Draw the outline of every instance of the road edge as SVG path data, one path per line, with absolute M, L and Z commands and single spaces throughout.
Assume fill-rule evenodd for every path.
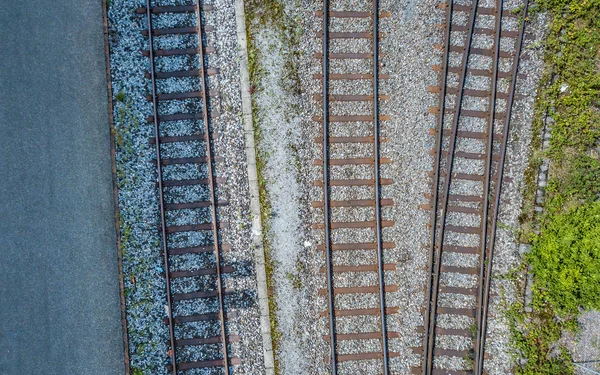
M 263 349 L 263 356 L 266 375 L 274 375 L 275 371 L 270 322 L 264 246 L 262 239 L 262 227 L 259 196 L 259 189 L 256 160 L 256 154 L 252 110 L 252 102 L 250 90 L 249 68 L 244 4 L 244 0 L 235 0 L 235 11 L 237 34 L 242 104 L 242 121 L 244 129 L 247 168 L 250 197 L 250 211 L 252 218 L 252 244 L 255 254 L 255 263 L 260 315 L 260 320 Z
M 130 375 L 130 366 L 128 334 L 124 290 L 123 259 L 122 252 L 122 246 L 120 232 L 120 215 L 118 201 L 118 189 L 116 169 L 116 161 L 115 138 L 113 113 L 112 86 L 110 67 L 110 50 L 108 36 L 108 5 L 107 0 L 102 0 L 103 28 L 104 38 L 105 60 L 107 91 L 107 102 L 110 138 L 111 168 L 113 189 L 114 211 L 118 268 L 121 316 L 125 369 L 125 375 Z

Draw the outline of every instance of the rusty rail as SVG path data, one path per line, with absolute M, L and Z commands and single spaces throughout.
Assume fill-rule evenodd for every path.
M 475 318 L 477 330 L 474 340 L 474 370 L 477 375 L 482 375 L 483 369 L 487 314 L 488 310 L 494 241 L 510 120 L 525 24 L 523 20 L 519 32 L 502 30 L 502 18 L 507 17 L 518 17 L 503 8 L 503 0 L 497 0 L 494 8 L 479 7 L 478 0 L 473 0 L 472 5 L 456 5 L 450 0 L 446 5 L 445 41 L 442 64 L 437 70 L 441 70 L 441 84 L 430 91 L 440 94 L 439 107 L 429 111 L 438 115 L 431 204 L 425 206 L 432 211 L 431 218 L 428 270 L 429 280 L 426 291 L 426 307 L 422 353 L 423 362 L 420 369 L 413 369 L 413 373 L 421 373 L 429 375 L 434 373 L 433 360 L 435 355 L 470 356 L 469 352 L 435 348 L 435 333 L 449 335 L 470 335 L 464 330 L 450 330 L 438 328 L 436 324 L 437 314 L 458 314 Z M 472 295 L 476 297 L 477 306 L 474 310 L 467 308 L 438 308 L 438 296 L 440 292 Z M 441 265 L 443 251 L 479 254 L 479 266 L 473 269 Z M 463 288 L 439 285 L 442 272 L 457 272 L 478 275 L 478 288 Z M 449 190 L 453 180 L 480 181 L 483 185 L 483 196 L 461 195 L 452 195 Z M 479 247 L 451 246 L 443 244 L 445 231 L 457 233 L 479 234 Z M 484 174 L 453 173 L 455 158 L 485 160 Z M 457 212 L 480 215 L 480 227 L 449 225 L 446 221 L 448 212 Z M 485 154 L 478 154 L 455 150 L 458 138 L 485 140 Z M 487 130 L 482 133 L 459 130 L 460 116 L 487 119 Z M 489 98 L 488 111 L 462 110 L 464 96 Z M 489 90 L 474 90 L 465 88 L 467 74 L 491 77 Z M 475 34 L 494 35 L 494 48 L 490 50 L 472 47 L 471 43 Z M 469 68 L 470 55 L 492 56 L 492 66 L 490 70 Z M 475 28 L 476 14 L 496 15 L 494 29 Z M 515 53 L 502 51 L 500 45 L 500 36 L 516 39 Z M 452 46 L 450 36 L 453 31 L 467 32 L 465 46 Z M 470 12 L 468 24 L 458 26 L 452 24 L 454 12 Z M 513 58 L 511 73 L 499 71 L 499 59 L 501 58 Z M 499 78 L 511 78 L 509 93 L 498 92 L 497 83 Z M 462 52 L 462 59 L 459 67 L 449 66 L 449 52 Z M 460 75 L 458 88 L 446 86 L 450 72 Z M 450 201 L 480 203 L 480 209 L 449 205 Z M 507 99 L 507 110 L 503 113 L 496 112 L 496 99 Z M 503 135 L 494 134 L 495 120 L 504 120 Z M 446 101 L 448 93 L 457 97 L 453 108 L 447 108 Z M 443 128 L 447 113 L 453 115 L 450 131 Z M 494 153 L 494 142 L 502 141 L 499 155 Z M 449 137 L 448 151 L 443 150 L 444 137 Z M 446 154 L 445 171 L 441 171 L 442 157 Z M 496 178 L 495 193 L 491 193 L 491 181 Z M 495 196 L 493 210 L 490 206 L 491 194 Z M 495 174 L 492 163 L 499 159 Z M 528 0 L 526 0 L 523 15 L 527 14 Z M 440 192 L 440 178 L 444 177 Z
M 488 246 L 488 252 L 487 256 L 488 262 L 484 279 L 485 291 L 480 295 L 481 307 L 482 312 L 480 313 L 481 319 L 478 326 L 477 339 L 478 347 L 476 351 L 477 354 L 475 371 L 476 375 L 483 375 L 485 341 L 486 337 L 487 315 L 489 303 L 490 285 L 497 225 L 497 220 L 499 212 L 503 174 L 506 155 L 506 151 L 510 128 L 510 123 L 513 103 L 515 98 L 516 86 L 520 56 L 522 49 L 523 40 L 529 5 L 529 0 L 525 0 L 525 5 L 523 11 L 523 19 L 521 23 L 519 33 L 514 65 L 513 65 L 509 97 L 507 103 L 507 113 L 505 120 L 503 131 L 503 140 L 501 148 L 499 164 L 500 166 L 497 176 L 496 183 L 496 190 L 492 213 L 491 231 Z
M 137 14 L 145 14 L 147 18 L 147 29 L 141 33 L 148 37 L 148 51 L 141 51 L 150 60 L 150 72 L 146 75 L 151 81 L 151 94 L 147 99 L 153 103 L 153 115 L 148 117 L 148 121 L 154 123 L 154 136 L 150 142 L 155 145 L 160 219 L 161 243 L 165 273 L 167 308 L 165 320 L 169 328 L 169 354 L 170 360 L 169 371 L 174 375 L 182 371 L 196 368 L 221 367 L 226 375 L 230 373 L 229 366 L 242 363 L 239 358 L 230 358 L 228 351 L 228 342 L 239 341 L 239 336 L 227 336 L 225 320 L 234 313 L 226 314 L 224 296 L 236 292 L 223 287 L 222 274 L 234 272 L 234 267 L 221 265 L 221 251 L 230 247 L 219 243 L 219 229 L 223 227 L 217 216 L 217 205 L 223 205 L 227 202 L 217 200 L 215 186 L 221 179 L 215 177 L 213 163 L 220 158 L 214 156 L 208 97 L 216 94 L 207 90 L 207 76 L 216 73 L 216 69 L 205 69 L 205 49 L 203 41 L 203 32 L 213 29 L 202 25 L 201 12 L 211 10 L 212 6 L 205 5 L 175 6 L 152 6 L 150 0 L 146 0 L 146 7 L 137 9 Z M 173 203 L 165 203 L 165 188 L 175 186 L 195 186 L 206 185 L 209 191 L 209 201 Z M 172 271 L 169 262 L 170 257 L 185 254 L 204 254 L 213 252 L 215 260 L 215 268 L 180 271 Z M 155 57 L 172 55 L 197 55 L 200 68 L 186 71 L 157 73 L 155 69 Z M 220 332 L 218 337 L 198 337 L 178 339 L 175 334 L 175 325 L 190 322 L 219 320 Z M 194 299 L 217 298 L 219 308 L 217 312 L 187 316 L 173 316 L 174 302 Z M 187 142 L 202 141 L 206 142 L 205 156 L 182 158 L 162 158 L 161 153 L 161 144 Z M 213 241 L 212 245 L 178 248 L 169 247 L 168 237 L 171 232 L 211 231 Z M 174 164 L 204 164 L 207 168 L 207 178 L 186 180 L 164 180 L 163 167 Z M 195 13 L 198 26 L 164 29 L 153 29 L 152 15 L 160 13 Z M 199 77 L 201 90 L 191 92 L 162 94 L 157 92 L 157 78 Z M 211 221 L 207 223 L 184 225 L 168 225 L 165 211 L 209 208 Z M 216 279 L 216 289 L 172 294 L 171 281 L 175 278 L 196 277 L 214 275 Z M 202 120 L 204 127 L 204 135 L 194 134 L 170 137 L 160 135 L 160 123 L 166 121 L 184 121 L 187 120 Z M 182 35 L 196 33 L 199 47 L 190 49 L 154 50 L 154 35 Z M 211 345 L 221 344 L 222 358 L 182 362 L 178 360 L 178 348 L 186 346 Z M 165 115 L 159 113 L 159 101 L 200 99 L 202 103 L 202 113 L 184 113 Z M 214 52 L 214 48 L 210 48 L 210 52 Z
M 382 237 L 382 228 L 392 226 L 394 222 L 382 220 L 381 207 L 393 205 L 391 199 L 382 199 L 380 186 L 392 182 L 380 177 L 380 164 L 392 162 L 380 156 L 380 121 L 387 121 L 390 117 L 379 114 L 379 100 L 386 100 L 389 96 L 379 95 L 379 80 L 390 78 L 379 74 L 379 20 L 380 16 L 378 0 L 372 0 L 373 12 L 329 11 L 329 0 L 323 0 L 323 10 L 316 14 L 322 18 L 323 30 L 320 34 L 322 38 L 322 53 L 314 55 L 322 60 L 323 74 L 315 77 L 322 80 L 322 95 L 314 98 L 323 103 L 322 118 L 315 116 L 314 121 L 323 122 L 322 137 L 317 137 L 315 141 L 321 143 L 323 148 L 323 159 L 315 159 L 315 165 L 323 165 L 323 181 L 315 181 L 314 186 L 323 186 L 324 196 L 323 202 L 313 202 L 313 207 L 323 209 L 324 223 L 313 224 L 313 229 L 324 229 L 324 241 L 322 248 L 325 252 L 326 264 L 322 271 L 326 273 L 328 287 L 319 292 L 327 297 L 327 310 L 324 314 L 328 319 L 329 334 L 325 337 L 329 343 L 330 353 L 329 358 L 332 374 L 338 374 L 338 362 L 374 359 L 381 359 L 383 363 L 383 374 L 390 374 L 389 365 L 388 337 L 397 337 L 396 333 L 387 332 L 386 316 L 398 310 L 386 307 L 385 293 L 397 290 L 395 285 L 386 286 L 384 280 L 384 271 L 396 269 L 394 264 L 383 264 L 383 251 L 394 246 L 390 243 L 384 243 Z M 362 316 L 378 315 L 381 328 L 380 332 L 337 334 L 336 316 Z M 349 293 L 376 293 L 379 297 L 379 308 L 373 309 L 335 310 L 335 295 Z M 353 266 L 333 265 L 332 258 L 333 251 L 344 250 L 366 250 L 376 250 L 377 264 L 357 267 Z M 329 42 L 330 38 L 341 38 L 372 39 L 373 47 L 373 54 L 355 53 L 329 53 Z M 330 122 L 373 122 L 373 135 L 366 137 L 330 137 L 329 132 Z M 329 79 L 344 80 L 372 80 L 373 95 L 339 95 L 330 93 Z M 373 67 L 371 73 L 359 74 L 329 74 L 329 59 L 371 59 Z M 340 272 L 377 272 L 378 285 L 358 287 L 334 287 L 333 275 Z M 345 18 L 372 18 L 373 32 L 331 33 L 329 29 L 330 17 Z M 329 148 L 331 143 L 336 144 L 364 143 L 373 145 L 373 157 L 333 159 L 329 156 Z M 333 230 L 342 228 L 373 228 L 375 237 L 373 243 L 332 243 L 331 235 Z M 365 200 L 331 201 L 330 196 L 330 189 L 336 186 L 373 186 L 375 199 Z M 374 221 L 331 222 L 331 210 L 337 207 L 372 207 L 375 211 Z M 354 166 L 357 165 L 372 165 L 374 169 L 374 180 L 351 179 L 337 180 L 330 180 L 330 166 Z M 340 101 L 373 101 L 373 111 L 371 115 L 352 115 L 336 116 L 330 114 L 330 103 Z M 381 351 L 355 354 L 339 354 L 336 349 L 336 345 L 339 340 L 365 340 L 377 338 L 381 341 Z M 397 357 L 398 352 L 390 354 Z

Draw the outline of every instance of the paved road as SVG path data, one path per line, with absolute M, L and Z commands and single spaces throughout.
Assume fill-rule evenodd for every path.
M 28 0 L 24 1 L 2 1 L 0 8 L 0 206 L 0 374 L 56 375 L 107 375 L 124 373 L 111 179 L 102 24 L 101 0 Z

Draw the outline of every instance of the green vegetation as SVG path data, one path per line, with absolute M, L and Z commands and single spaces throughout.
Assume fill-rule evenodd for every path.
M 544 232 L 535 240 L 529 257 L 530 265 L 535 276 L 534 293 L 534 306 L 542 307 L 548 302 L 561 317 L 576 315 L 580 308 L 587 309 L 600 309 L 600 202 L 594 202 L 589 204 L 571 208 L 568 212 L 556 214 L 544 225 Z
M 131 110 L 131 102 L 120 102 L 115 105 L 116 113 L 114 126 L 111 128 L 114 138 L 116 150 L 119 155 L 119 163 L 117 163 L 117 185 L 120 190 L 128 183 L 132 182 L 135 184 L 137 181 L 137 176 L 126 176 L 124 163 L 129 161 L 136 157 L 138 151 L 135 150 L 133 141 L 134 133 L 138 131 L 140 126 L 139 120 L 134 116 Z
M 152 280 L 146 277 L 154 261 L 154 255 L 144 255 L 142 249 L 149 246 L 159 248 L 159 243 L 142 243 L 139 238 L 134 235 L 134 229 L 141 221 L 138 211 L 126 205 L 120 208 L 120 221 L 119 225 L 122 255 L 123 259 L 124 294 L 126 300 L 127 316 L 130 321 L 134 321 L 150 314 L 153 307 L 153 289 Z M 128 100 L 121 101 L 114 101 L 114 124 L 111 130 L 114 140 L 117 160 L 116 171 L 117 184 L 120 194 L 136 188 L 141 181 L 136 173 L 127 173 L 131 168 L 126 165 L 138 163 L 144 152 L 134 145 L 134 141 L 140 131 L 140 122 L 132 111 L 132 102 Z M 136 329 L 134 325 L 128 325 L 129 349 L 131 355 L 143 356 L 146 352 L 157 351 L 156 343 L 151 340 L 152 336 L 158 334 L 147 329 L 142 330 Z M 135 361 L 130 362 L 138 367 L 132 366 L 129 372 L 133 375 L 151 374 L 156 372 L 152 365 L 142 364 Z M 126 93 L 120 91 L 124 99 Z
M 276 316 L 278 310 L 277 301 L 273 298 L 274 288 L 274 261 L 271 255 L 272 251 L 271 241 L 268 236 L 272 209 L 266 186 L 267 181 L 264 175 L 266 155 L 260 150 L 261 130 L 257 123 L 256 113 L 257 109 L 253 99 L 253 122 L 255 142 L 257 153 L 256 161 L 260 208 L 263 231 L 263 243 L 265 255 L 266 283 L 267 282 L 270 324 L 273 352 L 277 353 L 277 345 L 281 337 Z M 256 27 L 264 27 L 275 20 L 282 20 L 277 15 L 283 11 L 282 5 L 275 1 L 250 0 L 245 2 L 246 25 L 248 46 L 249 69 L 252 94 L 260 84 L 260 77 L 263 71 L 260 65 L 259 58 L 260 51 L 256 47 L 251 30 Z M 279 373 L 277 360 L 275 362 L 275 372 Z
M 527 313 L 522 304 L 514 304 L 509 311 L 515 348 L 524 360 L 516 370 L 516 374 L 573 374 L 573 369 L 569 353 L 558 341 L 564 332 L 578 330 L 577 319 L 582 310 L 600 309 L 600 187 L 600 160 L 598 145 L 600 138 L 600 0 L 539 0 L 536 11 L 548 11 L 551 16 L 550 30 L 546 41 L 545 70 L 542 77 L 534 124 L 533 154 L 526 175 L 525 201 L 520 219 L 523 225 L 522 240 L 532 243 L 532 249 L 526 259 L 534 277 L 532 311 Z M 537 172 L 543 157 L 551 161 L 543 214 L 536 214 L 534 210 Z M 550 147 L 542 152 L 540 134 L 547 118 L 551 118 L 550 128 L 551 134 Z M 539 234 L 533 232 L 537 225 Z
M 600 201 L 569 208 L 567 211 L 544 217 L 543 229 L 539 236 L 534 238 L 532 250 L 527 259 L 534 275 L 532 313 L 525 313 L 522 303 L 511 307 L 509 316 L 513 322 L 512 329 L 514 346 L 527 361 L 517 369 L 517 374 L 572 374 L 573 370 L 569 353 L 558 341 L 564 331 L 576 331 L 578 327 L 577 318 L 581 309 L 600 309 Z
M 268 192 L 266 188 L 266 179 L 264 176 L 265 163 L 264 156 L 261 152 L 257 152 L 257 176 L 259 187 L 259 196 L 261 219 L 263 230 L 262 234 L 263 238 L 263 244 L 265 255 L 265 267 L 268 295 L 268 299 L 270 323 L 273 351 L 276 352 L 277 344 L 281 338 L 281 333 L 278 327 L 276 316 L 278 309 L 277 303 L 273 295 L 274 291 L 274 261 L 271 255 L 272 251 L 271 241 L 268 236 L 270 225 L 270 218 L 272 214 L 272 208 L 268 196 Z M 260 138 L 260 128 L 255 124 L 254 128 L 255 132 L 255 140 L 257 145 Z M 275 359 L 275 373 L 278 373 L 277 361 Z
M 248 44 L 249 69 L 250 73 L 251 90 L 261 90 L 260 81 L 264 71 L 260 61 L 260 55 L 262 52 L 257 48 L 254 35 L 264 29 L 268 29 L 276 33 L 286 47 L 276 52 L 283 54 L 285 67 L 282 70 L 286 76 L 284 78 L 290 81 L 284 86 L 299 95 L 300 89 L 297 65 L 298 61 L 297 55 L 299 51 L 298 47 L 303 30 L 298 25 L 297 20 L 292 19 L 285 12 L 285 6 L 278 0 L 245 0 L 246 25 Z
M 123 91 L 119 91 L 115 96 L 115 99 L 120 102 L 124 102 L 126 100 L 126 96 L 124 92 Z
M 516 369 L 515 373 L 525 375 L 552 374 L 559 375 L 572 374 L 573 370 L 569 354 L 563 346 L 556 344 L 564 329 L 573 329 L 572 320 L 568 323 L 555 318 L 554 314 L 549 306 L 536 307 L 532 313 L 525 314 L 522 303 L 512 305 L 508 315 L 512 322 L 511 332 L 514 347 L 525 361 Z

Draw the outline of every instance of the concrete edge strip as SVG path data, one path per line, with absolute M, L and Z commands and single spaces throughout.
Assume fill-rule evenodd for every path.
M 256 161 L 256 155 L 251 102 L 246 29 L 244 5 L 244 0 L 235 0 L 235 10 L 241 85 L 242 107 L 242 119 L 245 136 L 245 148 L 250 195 L 250 209 L 252 217 L 252 242 L 255 252 L 255 262 L 259 303 L 260 317 L 265 373 L 267 375 L 275 374 L 269 311 L 264 248 L 262 240 L 262 227 L 260 209 L 259 192 Z
M 112 83 L 110 69 L 110 51 L 108 37 L 108 17 L 107 13 L 108 7 L 107 0 L 102 0 L 103 25 L 105 54 L 106 81 L 107 85 L 107 101 L 109 125 L 111 162 L 113 190 L 115 227 L 118 265 L 121 317 L 124 351 L 125 375 L 130 375 L 130 362 L 126 311 L 124 291 L 123 259 L 122 252 L 122 246 L 120 232 L 120 215 L 118 201 L 118 189 L 116 167 L 116 160 L 115 137 L 114 128 L 112 90 Z

